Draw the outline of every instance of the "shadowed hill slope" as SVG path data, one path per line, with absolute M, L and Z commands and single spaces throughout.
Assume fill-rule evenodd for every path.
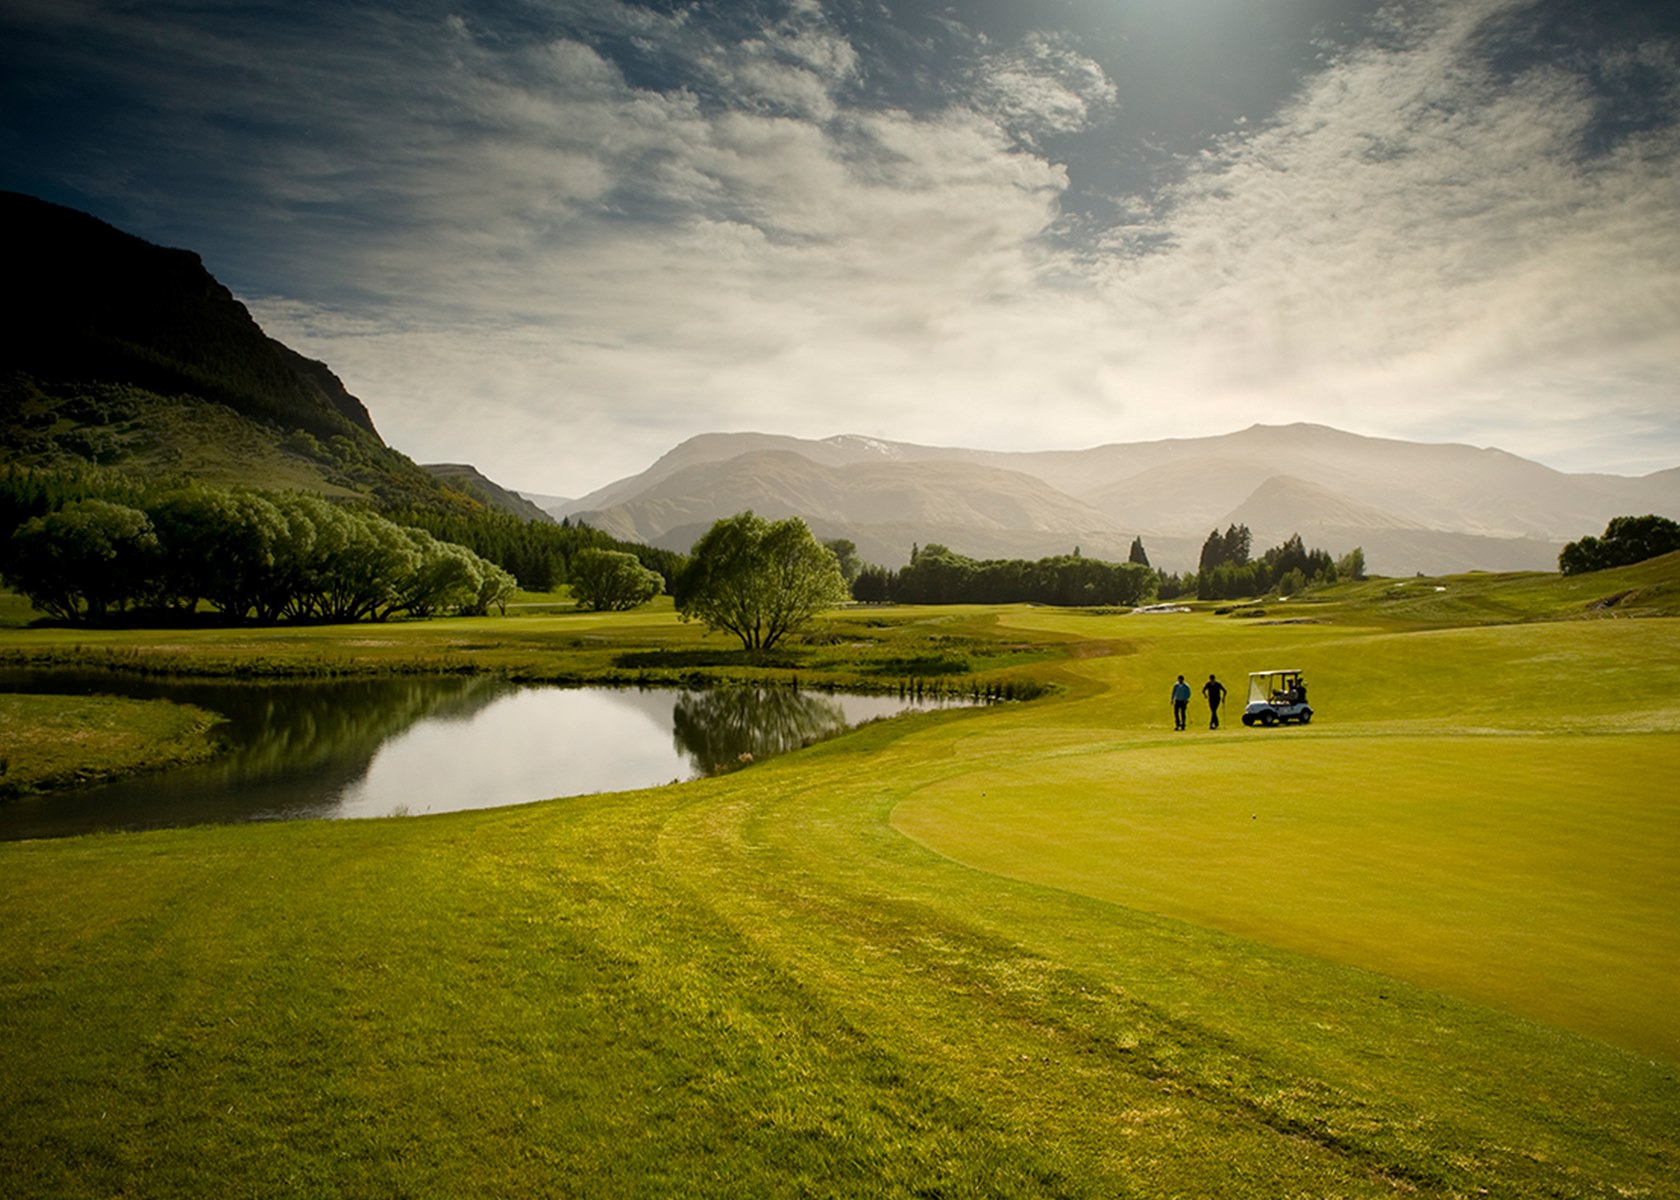
M 154 245 L 80 212 L 16 193 L 0 192 L 0 220 L 11 293 L 24 299 L 0 326 L 0 456 L 13 465 L 42 468 L 116 467 L 136 476 L 185 476 L 220 485 L 240 484 L 370 499 L 388 507 L 436 507 L 466 511 L 494 504 L 493 494 L 469 494 L 445 486 L 382 441 L 366 409 L 327 365 L 307 358 L 265 334 L 241 303 L 207 271 L 197 253 Z

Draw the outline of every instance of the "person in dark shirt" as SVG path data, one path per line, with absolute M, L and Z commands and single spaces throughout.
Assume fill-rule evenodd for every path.
M 1210 729 L 1219 729 L 1219 710 L 1227 689 L 1216 679 L 1215 675 L 1210 674 L 1207 682 L 1202 689 L 1202 694 L 1207 698 L 1210 708 Z

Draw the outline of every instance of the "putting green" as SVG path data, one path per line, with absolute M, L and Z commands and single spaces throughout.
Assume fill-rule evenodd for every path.
M 1169 664 L 1149 641 L 1080 667 L 1101 693 L 1020 721 L 1019 731 L 904 799 L 892 817 L 896 829 L 944 855 L 978 869 L 1198 923 L 1415 982 L 1673 1061 L 1680 1060 L 1680 1010 L 1673 1002 L 1680 961 L 1674 865 L 1680 858 L 1680 749 L 1676 736 L 1676 625 L 1673 621 L 1444 631 L 1406 635 L 1354 631 L 1210 630 L 1196 649 L 1207 662 L 1306 665 L 1329 717 L 1307 729 L 1243 730 L 1232 712 L 1218 735 L 1196 726 L 1182 734 L 1163 728 Z M 1175 657 L 1187 659 L 1185 638 L 1173 638 Z M 1236 683 L 1242 672 L 1227 665 L 1220 676 Z

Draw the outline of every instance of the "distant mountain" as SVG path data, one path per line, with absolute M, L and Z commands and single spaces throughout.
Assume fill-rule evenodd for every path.
M 869 561 L 903 561 L 913 543 L 943 542 L 977 556 L 1065 553 L 1081 541 L 1089 552 L 1124 555 L 1130 539 L 1106 516 L 1024 473 L 957 461 L 924 460 L 908 465 L 892 461 L 844 461 L 831 465 L 786 449 L 754 449 L 721 462 L 703 459 L 673 470 L 644 473 L 652 482 L 629 500 L 606 509 L 578 511 L 579 518 L 613 536 L 685 551 L 718 517 L 749 509 L 765 517 L 802 516 L 820 538 L 847 537 L 858 544 L 860 556 Z M 819 451 L 819 458 L 847 458 Z
M 533 492 L 520 491 L 515 494 L 539 507 L 552 518 L 557 519 L 564 513 L 573 502 L 572 498 Z
M 158 247 L 80 212 L 16 193 L 0 192 L 0 222 L 8 293 L 14 301 L 0 327 L 0 461 L 29 467 L 114 466 L 134 474 L 190 477 L 221 485 L 243 484 L 368 498 L 389 507 L 477 508 L 484 500 L 451 490 L 381 440 L 364 406 L 329 368 L 266 336 L 247 311 L 191 251 Z
M 1124 558 L 1133 535 L 1142 535 L 1153 564 L 1172 570 L 1193 570 L 1208 531 L 1235 523 L 1250 525 L 1258 551 L 1298 531 L 1309 544 L 1340 554 L 1361 545 L 1371 570 L 1389 575 L 1474 570 L 1553 569 L 1562 543 L 1601 530 L 1610 517 L 1625 513 L 1680 514 L 1680 468 L 1639 478 L 1562 473 L 1499 450 L 1364 437 L 1319 425 L 1260 426 L 1216 437 L 1108 445 L 1080 451 L 1008 453 L 925 446 L 844 435 L 816 441 L 764 434 L 707 434 L 683 442 L 644 471 L 572 502 L 560 510 L 620 536 L 684 550 L 713 520 L 747 507 L 769 516 L 802 515 L 819 535 L 851 537 L 866 560 L 901 566 L 915 543 L 941 542 L 974 557 L 1048 555 L 1078 547 L 1090 556 Z

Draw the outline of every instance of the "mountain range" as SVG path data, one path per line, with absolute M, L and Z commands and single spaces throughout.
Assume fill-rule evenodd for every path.
M 1399 574 L 1554 568 L 1561 544 L 1599 530 L 1615 514 L 1680 514 L 1680 467 L 1641 477 L 1563 473 L 1500 450 L 1365 437 L 1316 424 L 1253 427 L 1221 436 L 1106 445 L 1084 450 L 1013 453 L 924 446 L 849 435 L 813 440 L 757 433 L 707 434 L 686 440 L 641 473 L 549 509 L 618 536 L 682 551 L 715 520 L 747 507 L 768 517 L 803 516 L 820 537 L 854 540 L 863 559 L 894 567 L 905 562 L 916 544 L 941 543 L 972 557 L 1037 557 L 1079 550 L 1093 558 L 1124 559 L 1134 537 L 1142 537 L 1152 565 L 1175 571 L 1193 570 L 1208 532 L 1241 523 L 1252 529 L 1256 551 L 1299 532 L 1308 545 L 1339 555 L 1360 546 L 1372 573 Z
M 864 561 L 901 566 L 916 546 L 938 542 L 971 557 L 1039 557 L 1079 550 L 1092 557 L 1122 560 L 1140 535 L 1153 565 L 1180 572 L 1194 568 L 1209 530 L 1247 524 L 1256 552 L 1293 534 L 1337 555 L 1360 545 L 1373 573 L 1554 568 L 1561 544 L 1598 531 L 1615 515 L 1680 515 L 1680 467 L 1641 477 L 1562 473 L 1499 450 L 1364 437 L 1317 425 L 1259 426 L 1221 436 L 1115 444 L 1080 450 L 1016 453 L 928 446 L 848 435 L 815 440 L 760 433 L 710 433 L 687 439 L 640 473 L 573 500 L 518 495 L 465 464 L 418 465 L 381 439 L 367 410 L 330 369 L 269 337 L 193 252 L 156 246 L 80 212 L 17 193 L 0 192 L 0 222 L 14 307 L 0 326 L 0 466 L 99 468 L 365 499 L 387 509 L 496 510 L 528 521 L 572 516 L 619 538 L 684 551 L 713 521 L 748 508 L 768 517 L 803 516 L 820 537 L 852 539 Z

